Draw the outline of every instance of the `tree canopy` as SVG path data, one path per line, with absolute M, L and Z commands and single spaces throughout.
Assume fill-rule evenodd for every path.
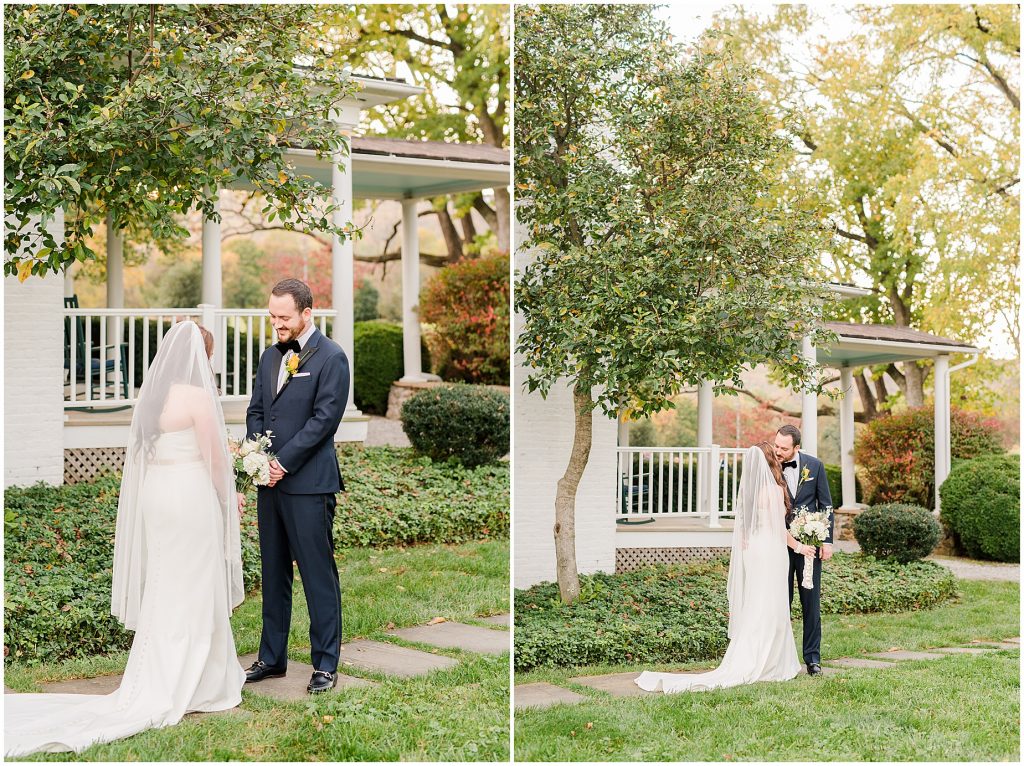
M 336 206 L 326 188 L 288 166 L 284 149 L 296 145 L 312 148 L 323 158 L 348 149 L 329 115 L 354 88 L 342 66 L 317 46 L 319 17 L 316 7 L 293 5 L 5 5 L 5 201 L 8 226 L 5 241 L 5 271 L 24 277 L 62 269 L 67 263 L 94 256 L 86 240 L 95 225 L 110 213 L 114 228 L 128 231 L 133 239 L 177 239 L 186 235 L 179 217 L 196 206 L 214 218 L 215 189 L 244 177 L 266 200 L 265 214 L 285 220 L 288 228 L 308 227 L 348 237 L 351 225 L 334 226 L 331 219 Z M 59 207 L 66 213 L 64 241 L 57 241 L 34 222 L 50 219 Z

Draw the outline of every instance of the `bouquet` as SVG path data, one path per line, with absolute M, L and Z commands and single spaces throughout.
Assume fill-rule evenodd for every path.
M 795 516 L 790 525 L 790 534 L 801 544 L 818 547 L 827 540 L 832 508 L 827 506 L 821 512 L 812 512 L 805 506 L 800 506 L 795 511 Z M 813 568 L 815 553 L 804 554 L 804 565 L 801 586 L 806 589 L 813 589 Z
M 235 474 L 236 491 L 246 493 L 253 485 L 264 486 L 270 482 L 270 463 L 277 458 L 270 451 L 272 432 L 268 430 L 265 434 L 254 434 L 252 438 L 241 440 L 228 439 L 229 450 L 233 458 L 233 466 Z

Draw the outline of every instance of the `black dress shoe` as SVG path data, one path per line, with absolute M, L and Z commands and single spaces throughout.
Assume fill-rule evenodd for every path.
M 807 671 L 809 676 L 822 675 L 823 671 L 821 665 L 817 663 L 809 663 L 807 666 Z
M 315 670 L 312 675 L 310 682 L 307 688 L 307 693 L 314 694 L 324 692 L 336 687 L 338 679 L 337 674 L 333 674 L 326 671 Z
M 272 668 L 262 661 L 257 659 L 246 671 L 246 683 L 257 682 L 267 679 L 284 677 L 286 674 L 286 668 Z

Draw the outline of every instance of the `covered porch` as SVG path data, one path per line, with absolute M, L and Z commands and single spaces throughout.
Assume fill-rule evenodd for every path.
M 731 540 L 731 527 L 745 447 L 723 447 L 714 443 L 711 428 L 714 403 L 713 385 L 707 382 L 699 387 L 697 446 L 656 448 L 629 445 L 629 424 L 620 422 L 617 455 L 618 474 L 615 516 L 617 558 L 635 559 L 639 563 L 686 559 L 679 548 L 702 548 L 708 556 L 727 550 Z M 965 343 L 906 328 L 838 322 L 826 325 L 838 336 L 838 342 L 826 348 L 815 349 L 805 343 L 805 353 L 812 354 L 820 365 L 839 370 L 842 397 L 839 408 L 842 497 L 833 498 L 837 526 L 850 521 L 862 507 L 855 499 L 854 368 L 891 362 L 926 359 L 934 360 L 935 480 L 936 491 L 950 471 L 950 374 L 975 362 L 980 350 Z M 817 395 L 802 395 L 802 450 L 817 455 Z M 951 368 L 950 359 L 953 354 L 967 354 L 972 358 Z

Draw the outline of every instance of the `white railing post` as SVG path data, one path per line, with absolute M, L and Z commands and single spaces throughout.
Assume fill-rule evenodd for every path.
M 711 444 L 708 463 L 709 470 L 707 476 L 709 500 L 709 527 L 722 527 L 719 518 L 720 507 L 719 479 L 720 445 L 716 444 Z

